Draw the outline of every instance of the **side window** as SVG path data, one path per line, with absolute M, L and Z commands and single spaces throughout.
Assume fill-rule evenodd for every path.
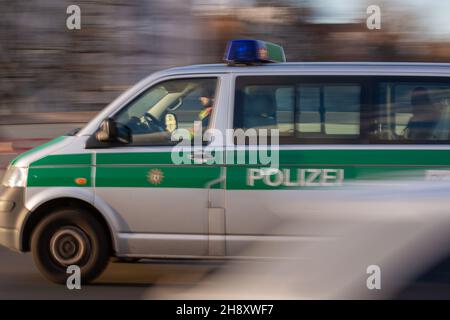
M 361 83 L 343 82 L 343 77 L 330 77 L 323 82 L 313 77 L 284 76 L 274 77 L 237 77 L 236 87 L 234 121 L 234 129 L 279 129 L 280 143 L 341 143 L 352 139 L 359 142 L 360 136 L 361 103 L 362 90 Z
M 383 82 L 378 85 L 379 112 L 376 132 L 378 140 L 403 142 L 450 141 L 450 83 L 428 82 L 417 82 L 393 81 L 391 82 Z
M 357 84 L 322 84 L 302 84 L 298 86 L 298 92 L 297 96 L 298 102 L 297 123 L 297 131 L 299 137 L 311 138 L 315 137 L 325 139 L 341 138 L 345 139 L 350 138 L 357 138 L 360 134 L 361 87 Z
M 174 144 L 171 140 L 171 133 L 176 129 L 187 129 L 193 134 L 208 128 L 215 101 L 217 82 L 217 78 L 193 78 L 191 79 L 184 79 L 168 80 L 151 87 L 117 113 L 114 117 L 115 121 L 127 126 L 131 129 L 132 133 L 133 144 L 144 145 L 156 145 Z M 193 126 L 195 121 L 201 122 L 201 128 Z
M 248 85 L 240 88 L 240 104 L 241 116 L 239 120 L 239 127 L 243 129 L 278 129 L 281 135 L 291 135 L 294 130 L 294 123 L 293 119 L 294 109 L 294 87 L 271 85 Z

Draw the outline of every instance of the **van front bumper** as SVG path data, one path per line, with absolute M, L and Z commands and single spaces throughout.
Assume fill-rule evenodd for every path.
M 15 251 L 21 251 L 22 247 L 21 240 L 21 236 L 22 224 L 28 212 L 24 205 L 24 198 L 25 188 L 19 188 L 17 187 L 13 188 L 0 186 L 0 245 L 4 246 Z

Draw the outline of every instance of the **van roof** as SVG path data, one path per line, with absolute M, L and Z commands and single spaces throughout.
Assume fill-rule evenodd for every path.
M 254 66 L 229 66 L 225 64 L 203 64 L 172 68 L 159 72 L 162 75 L 210 73 L 227 73 L 244 74 L 248 73 L 255 74 L 265 74 L 269 73 L 274 74 L 278 73 L 285 74 L 293 73 L 297 74 L 350 75 L 415 75 L 450 76 L 450 63 L 428 63 L 406 62 L 291 62 L 289 63 L 270 63 Z

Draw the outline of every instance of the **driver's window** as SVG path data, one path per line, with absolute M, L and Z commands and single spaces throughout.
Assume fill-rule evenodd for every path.
M 114 118 L 115 122 L 125 125 L 130 128 L 134 144 L 143 145 L 157 145 L 174 144 L 171 140 L 171 133 L 176 129 L 186 129 L 193 133 L 204 131 L 209 125 L 215 101 L 217 82 L 217 78 L 192 78 L 190 79 L 181 79 L 164 81 L 150 88 L 121 110 Z M 195 121 L 198 121 L 195 127 L 194 126 Z M 201 122 L 201 128 L 198 126 Z

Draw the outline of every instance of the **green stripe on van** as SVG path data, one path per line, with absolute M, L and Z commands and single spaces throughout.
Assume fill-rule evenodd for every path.
M 30 167 L 28 174 L 28 178 L 27 185 L 29 187 L 88 187 L 92 186 L 91 177 L 91 167 L 50 167 L 42 168 Z M 87 183 L 83 185 L 78 185 L 75 181 L 79 178 L 85 178 Z
M 450 150 L 403 149 L 338 149 L 322 150 L 280 150 L 279 155 L 280 168 L 289 170 L 294 176 L 297 168 L 316 169 L 337 169 L 344 170 L 345 176 L 345 181 L 357 179 L 386 180 L 397 179 L 412 173 L 416 176 L 425 177 L 425 170 L 432 169 L 446 170 L 450 168 Z M 224 165 L 173 165 L 170 152 L 123 152 L 119 153 L 97 153 L 96 187 L 156 187 L 179 188 L 204 188 L 210 182 L 220 176 L 220 168 Z M 82 154 L 67 154 L 47 156 L 33 163 L 30 167 L 30 173 L 29 186 L 71 186 L 75 185 L 74 179 L 81 177 L 87 178 L 91 186 L 90 175 L 92 156 L 88 153 Z M 258 179 L 253 186 L 247 186 L 247 168 L 261 168 L 261 164 L 248 164 L 249 155 L 246 151 L 247 164 L 226 164 L 227 170 L 227 189 L 269 189 L 274 188 L 262 184 Z M 150 171 L 156 169 L 160 170 L 164 176 L 160 183 L 152 183 L 149 177 Z M 219 183 L 213 187 L 220 187 Z

